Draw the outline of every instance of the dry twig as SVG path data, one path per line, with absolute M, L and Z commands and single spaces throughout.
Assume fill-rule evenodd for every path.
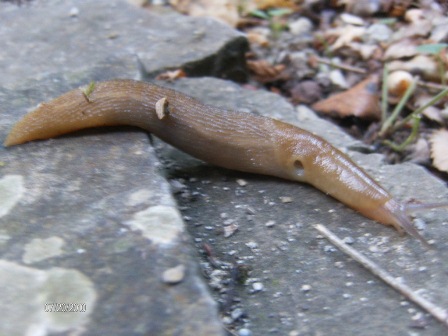
M 342 251 L 358 262 L 367 269 L 382 280 L 407 298 L 415 303 L 424 309 L 448 328 L 448 312 L 444 309 L 434 304 L 423 297 L 406 285 L 398 280 L 385 270 L 353 248 L 346 244 L 323 225 L 318 224 L 314 227 L 327 238 L 332 243 Z

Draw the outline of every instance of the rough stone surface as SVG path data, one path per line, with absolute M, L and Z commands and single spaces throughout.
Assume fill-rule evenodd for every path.
M 447 217 L 443 210 L 431 211 L 419 215 L 425 236 L 435 241 L 435 250 L 428 251 L 412 238 L 398 235 L 394 230 L 368 220 L 309 186 L 268 177 L 245 174 L 217 168 L 194 159 L 156 140 L 154 149 L 145 133 L 129 128 L 113 128 L 108 130 L 92 130 L 6 149 L 0 146 L 0 294 L 3 314 L 0 318 L 0 335 L 45 335 L 50 333 L 96 335 L 224 335 L 224 330 L 214 302 L 199 271 L 199 254 L 192 251 L 192 243 L 211 257 L 201 260 L 201 271 L 208 275 L 213 294 L 223 310 L 223 322 L 235 325 L 235 334 L 272 335 L 360 335 L 445 335 L 443 327 L 337 250 L 314 230 L 311 224 L 322 223 L 411 286 L 442 307 L 448 307 L 445 262 L 448 258 Z M 7 41 L 0 50 L 0 65 L 4 71 L 0 79 L 0 136 L 3 140 L 14 122 L 37 104 L 86 83 L 113 78 L 137 78 L 198 62 L 210 70 L 230 43 L 236 48 L 242 40 L 240 35 L 207 19 L 193 19 L 174 14 L 158 15 L 117 0 L 105 1 L 36 0 L 29 6 L 17 7 L 8 3 L 0 3 L 0 41 Z M 178 80 L 173 86 L 208 103 L 274 117 L 306 128 L 325 137 L 348 153 L 398 198 L 439 201 L 448 197 L 447 187 L 420 167 L 408 164 L 390 166 L 383 163 L 381 155 L 362 155 L 366 148 L 304 108 L 296 110 L 281 98 L 269 93 L 243 90 L 237 85 L 217 79 L 202 78 Z M 86 303 L 86 313 L 52 313 L 44 311 L 45 302 Z M 244 285 L 226 277 L 230 273 L 226 265 L 248 271 Z M 180 264 L 182 269 L 173 283 L 165 283 L 166 271 L 177 270 Z M 222 226 L 233 225 L 238 229 L 224 239 Z M 172 184 L 178 202 L 173 198 L 167 178 L 175 180 Z
M 144 10 L 123 0 L 100 1 L 76 0 L 40 0 L 21 7 L 9 4 L 1 4 L 0 20 L 1 24 L 0 33 L 3 42 L 0 61 L 3 85 L 8 87 L 17 81 L 21 82 L 28 77 L 37 78 L 54 73 L 61 74 L 72 79 L 85 70 L 91 70 L 92 65 L 113 63 L 113 58 L 132 60 L 137 66 L 137 59 L 147 74 L 152 75 L 171 69 L 182 67 L 189 73 L 196 75 L 211 75 L 244 80 L 244 64 L 242 60 L 247 47 L 247 42 L 239 33 L 212 19 L 195 19 L 172 13 L 161 15 L 153 10 Z M 75 7 L 77 15 L 70 15 Z
M 2 298 L 0 304 L 3 311 L 0 335 L 45 335 L 51 332 L 65 332 L 71 330 L 82 331 L 95 309 L 97 295 L 91 280 L 77 270 L 60 268 L 51 268 L 47 270 L 42 270 L 21 266 L 17 263 L 0 260 L 0 294 Z
M 360 329 L 364 335 L 444 335 L 445 328 L 335 248 L 313 228 L 313 224 L 321 223 L 397 277 L 402 277 L 408 285 L 442 307 L 448 307 L 448 294 L 445 288 L 446 272 L 445 261 L 448 256 L 447 231 L 448 223 L 446 210 L 441 209 L 419 213 L 417 217 L 424 222 L 424 235 L 435 243 L 434 251 L 425 249 L 418 241 L 406 235 L 402 237 L 394 230 L 365 218 L 309 186 L 267 177 L 241 173 L 218 168 L 200 162 L 161 142 L 156 147 L 172 179 L 180 180 L 187 186 L 177 199 L 189 224 L 188 229 L 200 250 L 207 243 L 215 260 L 232 265 L 244 265 L 252 269 L 250 277 L 256 280 L 232 289 L 242 301 L 239 305 L 249 317 L 249 326 L 253 334 L 305 335 L 326 334 L 359 335 Z M 380 154 L 362 154 L 367 148 L 341 132 L 337 127 L 315 117 L 314 113 L 302 108 L 297 112 L 281 98 L 273 94 L 240 90 L 237 85 L 210 79 L 176 81 L 175 87 L 208 103 L 233 109 L 237 108 L 265 115 L 270 114 L 321 135 L 337 145 L 373 176 L 399 200 L 420 200 L 430 202 L 446 201 L 448 193 L 445 183 L 432 176 L 423 168 L 413 164 L 387 165 Z M 238 230 L 228 238 L 218 234 L 228 224 L 238 225 Z M 261 281 L 264 288 L 262 292 L 254 292 L 252 284 Z M 275 221 L 275 226 L 265 226 L 267 221 Z M 222 305 L 226 305 L 221 296 L 215 295 Z M 290 198 L 291 202 L 283 203 L 284 196 Z M 247 183 L 241 186 L 238 182 L 241 178 Z

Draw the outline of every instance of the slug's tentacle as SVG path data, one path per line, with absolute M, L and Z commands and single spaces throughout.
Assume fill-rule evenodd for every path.
M 410 208 L 402 205 L 394 200 L 391 195 L 343 153 L 321 138 L 295 126 L 272 119 L 235 111 L 229 111 L 206 105 L 181 93 L 149 83 L 127 80 L 113 80 L 108 82 L 92 83 L 84 88 L 73 90 L 47 103 L 42 104 L 35 110 L 26 115 L 13 127 L 4 144 L 10 146 L 38 139 L 44 139 L 90 127 L 124 125 L 141 127 L 170 144 L 197 158 L 222 167 L 247 172 L 269 175 L 309 183 L 317 188 L 370 218 L 387 225 L 393 225 L 396 229 L 405 231 L 427 244 L 414 227 L 405 213 Z
M 404 209 L 406 213 L 410 213 L 427 210 L 431 210 L 437 208 L 448 208 L 448 202 L 443 202 L 441 203 L 417 203 L 419 204 L 409 203 L 404 205 Z
M 391 224 L 400 232 L 404 231 L 415 238 L 419 240 L 426 246 L 430 246 L 426 239 L 421 236 L 413 225 L 407 213 L 407 206 L 394 200 L 390 200 L 383 205 L 379 211 L 384 213 L 384 215 L 388 217 Z

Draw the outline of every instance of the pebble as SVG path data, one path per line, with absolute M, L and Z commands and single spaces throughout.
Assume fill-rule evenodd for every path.
M 251 330 L 246 328 L 243 328 L 239 330 L 238 333 L 239 336 L 251 336 L 252 334 Z
M 252 285 L 252 287 L 255 292 L 261 291 L 265 288 L 264 287 L 263 283 L 259 282 L 254 282 Z
M 238 308 L 234 309 L 231 313 L 231 318 L 234 320 L 236 320 L 240 318 L 243 314 L 243 310 L 241 308 Z
M 69 16 L 72 17 L 77 17 L 79 14 L 80 13 L 79 8 L 75 7 L 72 7 L 69 12 Z
M 336 250 L 336 248 L 334 246 L 330 245 L 325 245 L 323 249 L 325 253 L 326 252 L 335 252 Z
M 393 32 L 387 25 L 383 24 L 375 23 L 370 26 L 367 30 L 367 32 L 368 40 L 372 40 L 374 42 L 382 42 L 389 41 L 393 33 Z
M 312 288 L 312 286 L 307 284 L 301 286 L 301 291 L 305 292 L 309 292 Z
M 166 270 L 164 271 L 162 276 L 163 282 L 172 285 L 176 284 L 180 282 L 184 279 L 185 273 L 185 266 L 181 264 L 179 265 L 174 267 Z
M 227 325 L 229 325 L 233 323 L 233 321 L 231 317 L 225 316 L 222 318 L 222 322 Z
M 293 201 L 292 197 L 285 196 L 282 196 L 278 198 L 280 199 L 282 203 L 291 203 Z
M 313 29 L 313 24 L 308 18 L 302 17 L 288 24 L 288 25 L 290 32 L 294 35 L 300 35 L 308 33 Z
M 275 221 L 271 220 L 265 223 L 266 228 L 267 227 L 273 227 L 276 223 Z
M 425 221 L 420 218 L 417 218 L 413 221 L 415 228 L 416 226 L 417 230 L 424 230 L 426 228 L 426 224 Z
M 349 24 L 361 26 L 365 24 L 365 22 L 361 17 L 351 14 L 347 13 L 343 13 L 340 17 L 343 22 Z
M 255 242 L 251 241 L 252 242 L 249 242 L 245 244 L 248 248 L 253 249 L 257 248 L 258 246 L 259 245 Z
M 238 225 L 236 224 L 232 224 L 230 225 L 224 226 L 224 237 L 227 238 L 233 235 L 238 229 Z
M 248 183 L 246 180 L 242 179 L 237 179 L 236 181 L 239 186 L 243 187 L 247 185 Z
M 347 236 L 349 237 L 345 237 L 344 236 L 343 241 L 345 244 L 352 245 L 355 241 L 356 240 L 352 237 L 351 237 Z
M 330 71 L 329 77 L 332 83 L 338 87 L 344 89 L 348 88 L 349 86 L 341 70 L 337 69 Z

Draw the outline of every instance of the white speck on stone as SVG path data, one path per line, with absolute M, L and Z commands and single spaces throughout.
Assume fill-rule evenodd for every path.
M 69 16 L 72 17 L 77 17 L 79 14 L 80 13 L 79 8 L 75 7 L 72 7 L 69 12 Z
M 232 318 L 228 316 L 225 316 L 221 319 L 224 324 L 229 325 L 233 323 L 233 322 Z
M 267 227 L 273 227 L 276 223 L 275 221 L 271 220 L 265 223 L 266 228 Z
M 258 246 L 259 245 L 255 242 L 251 241 L 252 242 L 249 242 L 245 244 L 248 248 L 252 249 L 256 249 Z
M 330 71 L 329 77 L 332 83 L 340 88 L 345 89 L 347 89 L 349 86 L 341 70 L 337 69 Z
M 340 261 L 338 261 L 334 263 L 335 267 L 338 268 L 342 268 L 344 267 L 344 263 Z
M 279 198 L 282 203 L 291 203 L 293 201 L 292 197 L 286 196 L 283 196 L 279 197 Z
M 303 285 L 301 287 L 301 291 L 304 292 L 309 292 L 312 288 L 312 286 L 308 284 Z
M 367 38 L 368 40 L 372 40 L 374 42 L 380 42 L 389 41 L 393 33 L 393 32 L 387 25 L 378 23 L 377 23 L 370 25 L 367 31 Z
M 238 225 L 236 224 L 232 224 L 230 225 L 224 226 L 224 237 L 227 238 L 233 235 L 238 229 Z
M 0 260 L 0 295 L 1 299 L 0 306 L 2 313 L 2 320 L 9 323 L 0 323 L 0 335 L 48 335 L 54 333 L 64 333 L 73 330 L 82 330 L 95 310 L 95 304 L 97 295 L 92 281 L 79 271 L 71 269 L 53 268 L 44 271 L 34 268 L 22 266 L 12 262 Z M 80 313 L 66 312 L 50 313 L 44 311 L 53 307 L 47 303 L 81 303 L 80 310 L 85 303 L 85 312 Z
M 23 196 L 25 191 L 24 182 L 23 176 L 19 175 L 6 175 L 0 179 L 0 218 L 6 215 L 10 212 Z
M 246 328 L 243 328 L 239 330 L 238 333 L 239 336 L 251 336 L 252 334 L 251 330 Z
M 344 237 L 343 240 L 344 243 L 350 245 L 354 243 L 355 241 L 353 237 L 346 236 L 348 237 Z
M 139 205 L 144 203 L 150 199 L 152 194 L 150 189 L 141 189 L 131 194 L 129 198 L 126 202 L 126 205 L 131 207 Z
M 264 287 L 263 283 L 259 282 L 254 282 L 252 285 L 252 287 L 254 291 L 254 292 L 258 292 L 263 290 L 264 288 Z
M 307 18 L 303 17 L 289 23 L 288 26 L 289 29 L 292 35 L 300 35 L 308 33 L 312 30 L 313 26 L 312 22 Z
M 246 180 L 242 179 L 237 179 L 236 181 L 239 186 L 243 187 L 247 185 L 248 183 Z
M 132 230 L 140 230 L 145 238 L 146 238 L 157 244 L 172 244 L 179 234 L 183 232 L 183 223 L 182 218 L 179 212 L 175 207 L 158 205 L 159 206 L 153 206 L 146 209 L 135 214 L 132 220 L 125 222 Z
M 243 314 L 243 310 L 241 308 L 238 308 L 234 309 L 231 313 L 231 318 L 234 320 L 236 320 L 240 318 Z
M 40 239 L 38 238 L 34 239 L 29 243 L 24 246 L 25 252 L 22 259 L 25 264 L 30 264 L 51 258 L 63 254 L 62 248 L 65 243 L 63 239 L 59 237 L 54 236 L 44 239 Z
M 185 275 L 185 266 L 181 264 L 177 266 L 164 271 L 162 276 L 163 282 L 172 285 L 176 284 L 180 282 L 184 279 Z
M 341 17 L 342 21 L 346 23 L 359 26 L 363 26 L 365 23 L 365 21 L 360 17 L 352 14 L 346 13 L 342 13 L 340 17 Z

